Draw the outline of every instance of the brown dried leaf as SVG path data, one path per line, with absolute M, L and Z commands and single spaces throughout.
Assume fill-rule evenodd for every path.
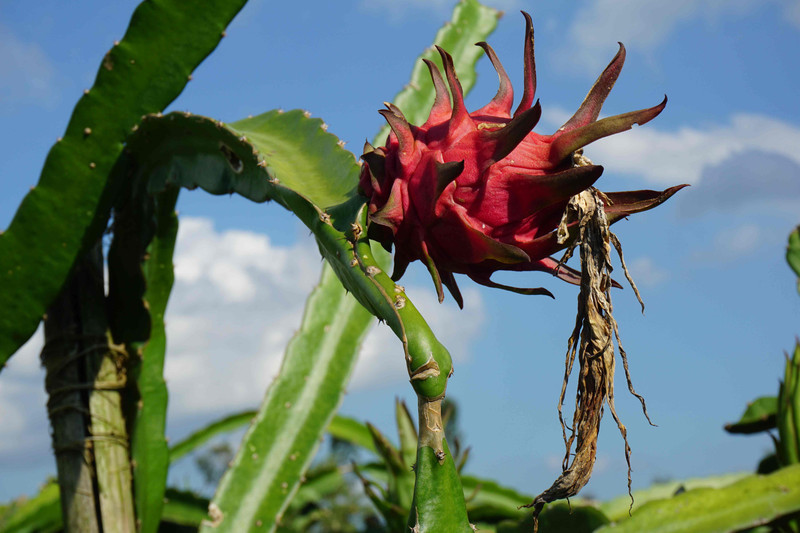
M 578 299 L 578 310 L 575 326 L 568 342 L 565 365 L 565 373 L 558 405 L 558 410 L 566 449 L 562 473 L 549 488 L 534 499 L 527 507 L 533 507 L 536 518 L 546 503 L 576 495 L 589 481 L 596 457 L 597 440 L 604 407 L 607 403 L 625 444 L 625 454 L 628 467 L 628 492 L 631 486 L 630 455 L 626 429 L 617 415 L 614 402 L 614 381 L 615 363 L 613 338 L 617 340 L 630 392 L 641 401 L 645 415 L 649 421 L 644 400 L 633 388 L 628 367 L 627 356 L 620 342 L 618 326 L 614 318 L 610 294 L 612 284 L 610 255 L 612 244 L 617 251 L 625 274 L 641 304 L 641 298 L 627 270 L 619 241 L 611 231 L 605 214 L 602 193 L 592 187 L 570 199 L 558 232 L 560 243 L 568 239 L 567 227 L 577 222 L 579 229 L 578 237 L 565 252 L 561 265 L 570 258 L 575 248 L 579 246 L 581 261 L 581 288 Z M 571 427 L 567 426 L 563 416 L 562 408 L 576 356 L 579 364 L 576 406 Z M 576 167 L 592 163 L 578 152 L 575 156 Z M 570 463 L 573 443 L 576 451 Z

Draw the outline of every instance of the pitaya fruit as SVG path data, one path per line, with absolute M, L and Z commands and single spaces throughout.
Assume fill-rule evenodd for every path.
M 550 272 L 567 281 L 578 284 L 581 275 L 550 257 L 570 243 L 558 243 L 556 230 L 570 198 L 593 185 L 604 169 L 580 157 L 580 149 L 593 141 L 650 121 L 664 109 L 667 99 L 654 107 L 597 120 L 602 105 L 619 75 L 626 55 L 623 45 L 591 89 L 576 113 L 551 136 L 532 132 L 542 112 L 538 101 L 534 104 L 536 84 L 533 29 L 530 15 L 523 12 L 526 22 L 524 54 L 524 93 L 512 116 L 511 112 L 514 96 L 510 80 L 492 48 L 486 42 L 476 43 L 484 49 L 499 76 L 499 91 L 485 107 L 469 114 L 464 105 L 462 89 L 449 54 L 439 47 L 447 84 L 435 64 L 425 59 L 437 94 L 428 119 L 422 126 L 410 125 L 397 107 L 388 103 L 381 112 L 392 130 L 384 147 L 365 146 L 359 189 L 369 200 L 369 235 L 389 250 L 395 245 L 394 281 L 399 280 L 409 263 L 419 259 L 426 263 L 441 302 L 445 285 L 460 306 L 464 305 L 453 273 L 466 274 L 477 283 L 521 293 L 551 295 L 545 288 L 517 288 L 495 283 L 489 278 L 497 270 Z M 628 215 L 653 208 L 674 194 L 681 186 L 660 192 L 648 190 L 606 193 L 605 213 L 611 223 Z

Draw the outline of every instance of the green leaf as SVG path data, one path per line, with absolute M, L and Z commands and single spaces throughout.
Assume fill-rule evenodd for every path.
M 0 513 L 0 533 L 54 533 L 62 529 L 62 519 L 59 488 L 55 480 L 50 480 L 45 484 L 37 495 L 30 499 L 21 498 L 13 502 Z
M 748 404 L 745 411 L 738 422 L 726 424 L 724 429 L 730 433 L 751 434 L 766 431 L 776 427 L 777 404 L 778 400 L 777 397 L 772 396 L 768 397 L 760 397 Z
M 249 410 L 227 416 L 208 425 L 194 432 L 182 440 L 170 447 L 169 452 L 170 462 L 174 462 L 189 453 L 193 451 L 214 437 L 237 429 L 252 421 L 258 412 Z
M 786 356 L 784 380 L 780 383 L 777 406 L 776 424 L 779 436 L 777 449 L 780 462 L 784 466 L 800 462 L 800 341 L 796 346 L 793 359 Z
M 217 45 L 226 26 L 244 4 L 245 0 L 162 0 L 143 2 L 134 13 L 124 38 L 107 53 L 101 64 L 93 87 L 77 103 L 63 138 L 54 145 L 47 156 L 38 185 L 26 195 L 8 229 L 0 235 L 0 341 L 0 367 L 34 332 L 46 309 L 59 291 L 81 250 L 97 242 L 106 226 L 112 201 L 119 183 L 107 178 L 122 150 L 127 134 L 139 121 L 142 115 L 161 111 L 182 91 L 191 73 Z
M 800 225 L 789 236 L 786 258 L 790 266 L 797 276 L 800 277 Z M 800 280 L 798 283 L 798 288 L 800 291 Z
M 409 466 L 413 464 L 416 458 L 417 446 L 417 441 L 418 437 L 414 422 L 406 405 L 402 400 L 396 399 L 395 404 L 395 412 L 397 428 L 400 446 L 400 451 L 404 464 Z
M 199 496 L 191 492 L 172 489 L 167 489 L 164 498 L 164 504 L 162 516 L 162 523 L 166 522 L 177 525 L 199 527 L 201 523 L 206 517 L 209 501 L 205 498 Z
M 52 480 L 47 482 L 36 496 L 30 499 L 22 498 L 13 502 L 6 508 L 0 511 L 0 533 L 54 533 L 62 530 L 63 526 L 61 510 L 59 485 Z M 162 520 L 169 523 L 197 527 L 206 516 L 208 500 L 189 492 L 172 489 L 167 489 L 164 502 Z
M 462 474 L 461 479 L 465 496 L 468 515 L 471 522 L 495 522 L 505 519 L 518 519 L 532 512 L 519 508 L 528 504 L 533 500 L 533 496 L 522 494 L 513 489 L 501 486 L 497 482 Z
M 661 533 L 680 532 L 706 533 L 724 531 L 735 531 L 769 522 L 781 516 L 800 511 L 800 465 L 794 465 L 765 476 L 752 475 L 725 487 L 716 489 L 706 488 L 689 490 L 667 499 L 648 502 L 635 511 L 632 517 L 615 525 L 604 527 L 597 531 L 612 533 L 635 532 Z
M 668 498 L 680 491 L 704 488 L 721 488 L 752 475 L 748 472 L 741 472 L 701 478 L 693 478 L 677 481 L 655 484 L 644 489 L 633 492 L 634 503 L 632 511 L 634 512 L 648 502 Z M 631 500 L 629 494 L 625 494 L 599 504 L 599 508 L 611 520 L 616 522 L 629 518 L 629 512 L 631 508 Z
M 482 5 L 476 0 L 461 0 L 454 9 L 451 20 L 442 27 L 435 36 L 433 44 L 442 47 L 453 56 L 455 69 L 457 73 L 465 95 L 473 88 L 477 77 L 475 66 L 484 51 L 474 43 L 486 40 L 496 27 L 501 12 Z M 415 60 L 409 83 L 395 96 L 393 103 L 398 106 L 411 124 L 421 124 L 426 121 L 435 97 L 435 93 L 428 69 L 423 62 L 423 58 L 433 61 L 442 69 L 441 58 L 432 45 Z M 373 142 L 376 146 L 384 144 L 389 132 L 389 127 L 385 124 Z
M 399 475 L 412 465 L 405 465 L 399 452 L 384 434 L 371 424 L 367 422 L 367 427 L 372 436 L 375 447 L 379 455 L 391 472 L 395 475 Z
M 336 415 L 331 421 L 326 431 L 334 438 L 354 444 L 372 452 L 377 453 L 372 435 L 366 425 L 354 419 L 340 415 Z
M 608 518 L 599 510 L 590 506 L 571 505 L 563 502 L 547 505 L 539 517 L 538 533 L 560 533 L 564 532 L 575 533 L 590 533 L 609 523 Z M 531 512 L 524 518 L 516 522 L 506 521 L 499 523 L 496 529 L 496 533 L 528 533 L 533 531 L 533 517 Z
M 351 296 L 345 294 L 331 269 L 326 267 L 320 283 L 309 299 L 301 329 L 290 343 L 278 377 L 273 383 L 257 416 L 244 438 L 236 459 L 221 481 L 212 504 L 220 512 L 211 518 L 219 522 L 216 527 L 204 526 L 200 531 L 233 532 L 268 530 L 275 526 L 300 484 L 301 477 L 308 465 L 319 442 L 319 437 L 332 418 L 355 360 L 355 351 L 367 329 L 371 317 Z

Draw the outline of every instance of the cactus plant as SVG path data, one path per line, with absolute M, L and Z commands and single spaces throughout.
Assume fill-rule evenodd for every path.
M 0 508 L 0 530 L 154 531 L 176 527 L 213 531 L 281 530 L 282 518 L 313 498 L 314 489 L 339 479 L 336 469 L 305 478 L 324 430 L 346 434 L 379 454 L 385 463 L 358 466 L 360 473 L 386 484 L 385 497 L 371 493 L 390 530 L 471 532 L 470 517 L 485 527 L 507 532 L 529 527 L 531 518 L 517 508 L 531 499 L 496 483 L 460 474 L 463 462 L 446 438 L 442 406 L 453 367 L 451 357 L 397 281 L 410 260 L 426 262 L 441 301 L 445 285 L 461 304 L 453 273 L 464 273 L 483 285 L 509 289 L 489 279 L 496 270 L 544 270 L 575 282 L 579 277 L 549 255 L 581 245 L 582 258 L 601 259 L 598 275 L 582 284 L 581 302 L 606 296 L 612 284 L 607 257 L 589 246 L 589 232 L 598 230 L 605 252 L 617 243 L 607 224 L 665 201 L 678 189 L 601 194 L 591 187 L 602 171 L 579 152 L 583 144 L 654 118 L 664 105 L 601 120 L 597 117 L 625 59 L 622 48 L 571 120 L 551 136 L 531 132 L 538 118 L 531 18 L 526 14 L 524 89 L 521 105 L 511 116 L 511 84 L 486 40 L 500 14 L 472 0 L 458 2 L 451 22 L 436 35 L 437 53 L 426 51 L 407 85 L 383 114 L 389 124 L 364 151 L 362 166 L 320 122 L 301 111 L 273 111 L 230 124 L 190 113 L 161 113 L 187 83 L 193 69 L 213 50 L 244 0 L 216 0 L 206 3 L 147 0 L 136 9 L 126 36 L 104 56 L 94 86 L 79 100 L 67 130 L 48 155 L 38 186 L 25 198 L 8 230 L 0 235 L 0 368 L 47 314 L 45 361 L 59 477 L 58 487 L 49 482 L 37 498 Z M 291 211 L 310 230 L 325 261 L 320 283 L 308 300 L 301 328 L 288 346 L 281 371 L 253 418 L 241 448 L 211 501 L 166 487 L 169 462 L 217 433 L 251 419 L 250 412 L 212 425 L 170 451 L 165 438 L 167 387 L 162 374 L 167 351 L 164 318 L 173 280 L 172 258 L 178 223 L 174 205 L 182 188 L 203 190 L 214 195 L 236 193 L 256 203 L 271 201 Z M 362 338 L 374 316 L 395 333 L 417 401 L 417 429 L 407 409 L 398 406 L 399 450 L 373 427 L 334 418 Z M 745 510 L 728 523 L 739 526 L 797 511 L 795 492 L 788 491 L 770 505 L 765 495 L 795 478 L 795 470 L 785 469 L 766 479 L 749 479 L 718 494 L 712 507 L 740 500 L 742 492 L 756 491 L 756 510 Z M 588 429 L 578 428 L 578 454 L 591 447 L 605 400 L 613 407 L 613 352 L 593 381 L 581 378 L 580 398 L 594 385 L 600 393 L 578 411 L 593 417 Z M 474 65 L 483 49 L 501 76 L 498 95 L 480 111 L 467 113 L 462 98 L 475 80 Z M 585 347 L 600 338 L 596 322 L 580 327 L 592 309 L 601 316 L 606 350 L 616 329 L 609 305 L 583 306 L 570 348 L 580 345 L 580 362 L 595 356 Z M 592 508 L 571 516 L 555 504 L 542 512 L 542 530 L 566 523 L 588 530 L 609 522 L 603 511 Z M 787 399 L 796 397 L 796 365 L 790 366 L 778 407 L 778 425 L 796 449 L 797 409 Z M 107 253 L 109 287 L 105 295 L 101 238 L 106 231 L 112 235 Z M 583 217 L 576 207 L 586 193 L 594 198 L 594 215 Z M 395 250 L 395 270 L 390 278 L 388 247 Z M 693 495 L 685 500 L 696 510 L 703 500 Z M 579 487 L 577 482 L 556 496 L 571 496 Z M 642 524 L 660 513 L 642 510 Z M 796 238 L 787 257 L 796 265 Z M 512 289 L 524 293 L 545 293 L 545 289 Z M 586 226 L 582 218 L 606 223 Z M 555 498 L 536 499 L 537 508 Z

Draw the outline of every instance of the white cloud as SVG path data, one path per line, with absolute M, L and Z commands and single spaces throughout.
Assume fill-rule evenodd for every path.
M 284 348 L 300 323 L 306 297 L 317 281 L 321 264 L 315 244 L 309 239 L 288 247 L 274 245 L 267 235 L 235 230 L 222 232 L 215 231 L 212 220 L 186 217 L 181 220 L 175 255 L 176 280 L 166 317 L 168 347 L 165 374 L 170 392 L 170 416 L 193 413 L 220 412 L 257 406 L 273 377 L 278 371 Z
M 756 251 L 765 238 L 765 234 L 759 226 L 752 224 L 743 224 L 738 226 L 722 230 L 714 238 L 709 248 L 695 253 L 694 259 L 705 262 L 726 262 L 735 260 L 751 254 Z
M 784 11 L 784 15 L 787 21 L 796 27 L 800 29 L 800 2 L 790 2 L 786 7 Z
M 560 64 L 573 65 L 594 75 L 597 70 L 603 68 L 616 50 L 616 42 L 621 41 L 631 49 L 646 53 L 661 45 L 680 24 L 697 17 L 703 17 L 712 21 L 724 16 L 743 16 L 770 3 L 778 4 L 783 10 L 784 18 L 794 25 L 800 27 L 800 9 L 796 0 L 592 0 L 584 7 L 576 10 L 576 15 L 568 31 L 569 40 L 559 54 L 563 60 Z
M 39 354 L 43 345 L 43 333 L 41 327 L 27 344 L 23 346 L 7 364 L 0 377 L 0 465 L 6 460 L 16 460 L 23 456 L 45 452 L 49 444 L 46 408 L 46 396 L 44 390 L 44 372 L 39 363 Z
M 599 140 L 586 148 L 587 156 L 598 164 L 602 164 L 608 172 L 634 174 L 660 186 L 684 183 L 698 183 L 707 167 L 719 164 L 734 155 L 749 150 L 780 154 L 795 162 L 800 163 L 800 153 L 796 150 L 800 143 L 800 127 L 763 115 L 737 113 L 732 116 L 729 124 L 709 126 L 705 128 L 683 127 L 675 131 L 662 131 L 651 124 Z
M 7 105 L 13 105 L 21 102 L 28 103 L 37 103 L 46 106 L 54 105 L 58 93 L 54 88 L 55 68 L 44 52 L 37 44 L 24 42 L 18 38 L 6 27 L 0 24 L 0 101 Z
M 678 205 L 682 214 L 693 215 L 701 214 L 717 209 L 742 213 L 753 209 L 760 212 L 769 211 L 772 215 L 782 212 L 786 214 L 790 220 L 795 220 L 800 207 L 800 164 L 781 154 L 756 150 L 747 150 L 736 153 L 719 164 L 705 167 L 699 184 L 680 197 Z
M 669 272 L 665 269 L 660 267 L 651 257 L 640 257 L 626 263 L 635 283 L 640 287 L 653 287 L 661 284 L 668 280 L 669 276 Z

